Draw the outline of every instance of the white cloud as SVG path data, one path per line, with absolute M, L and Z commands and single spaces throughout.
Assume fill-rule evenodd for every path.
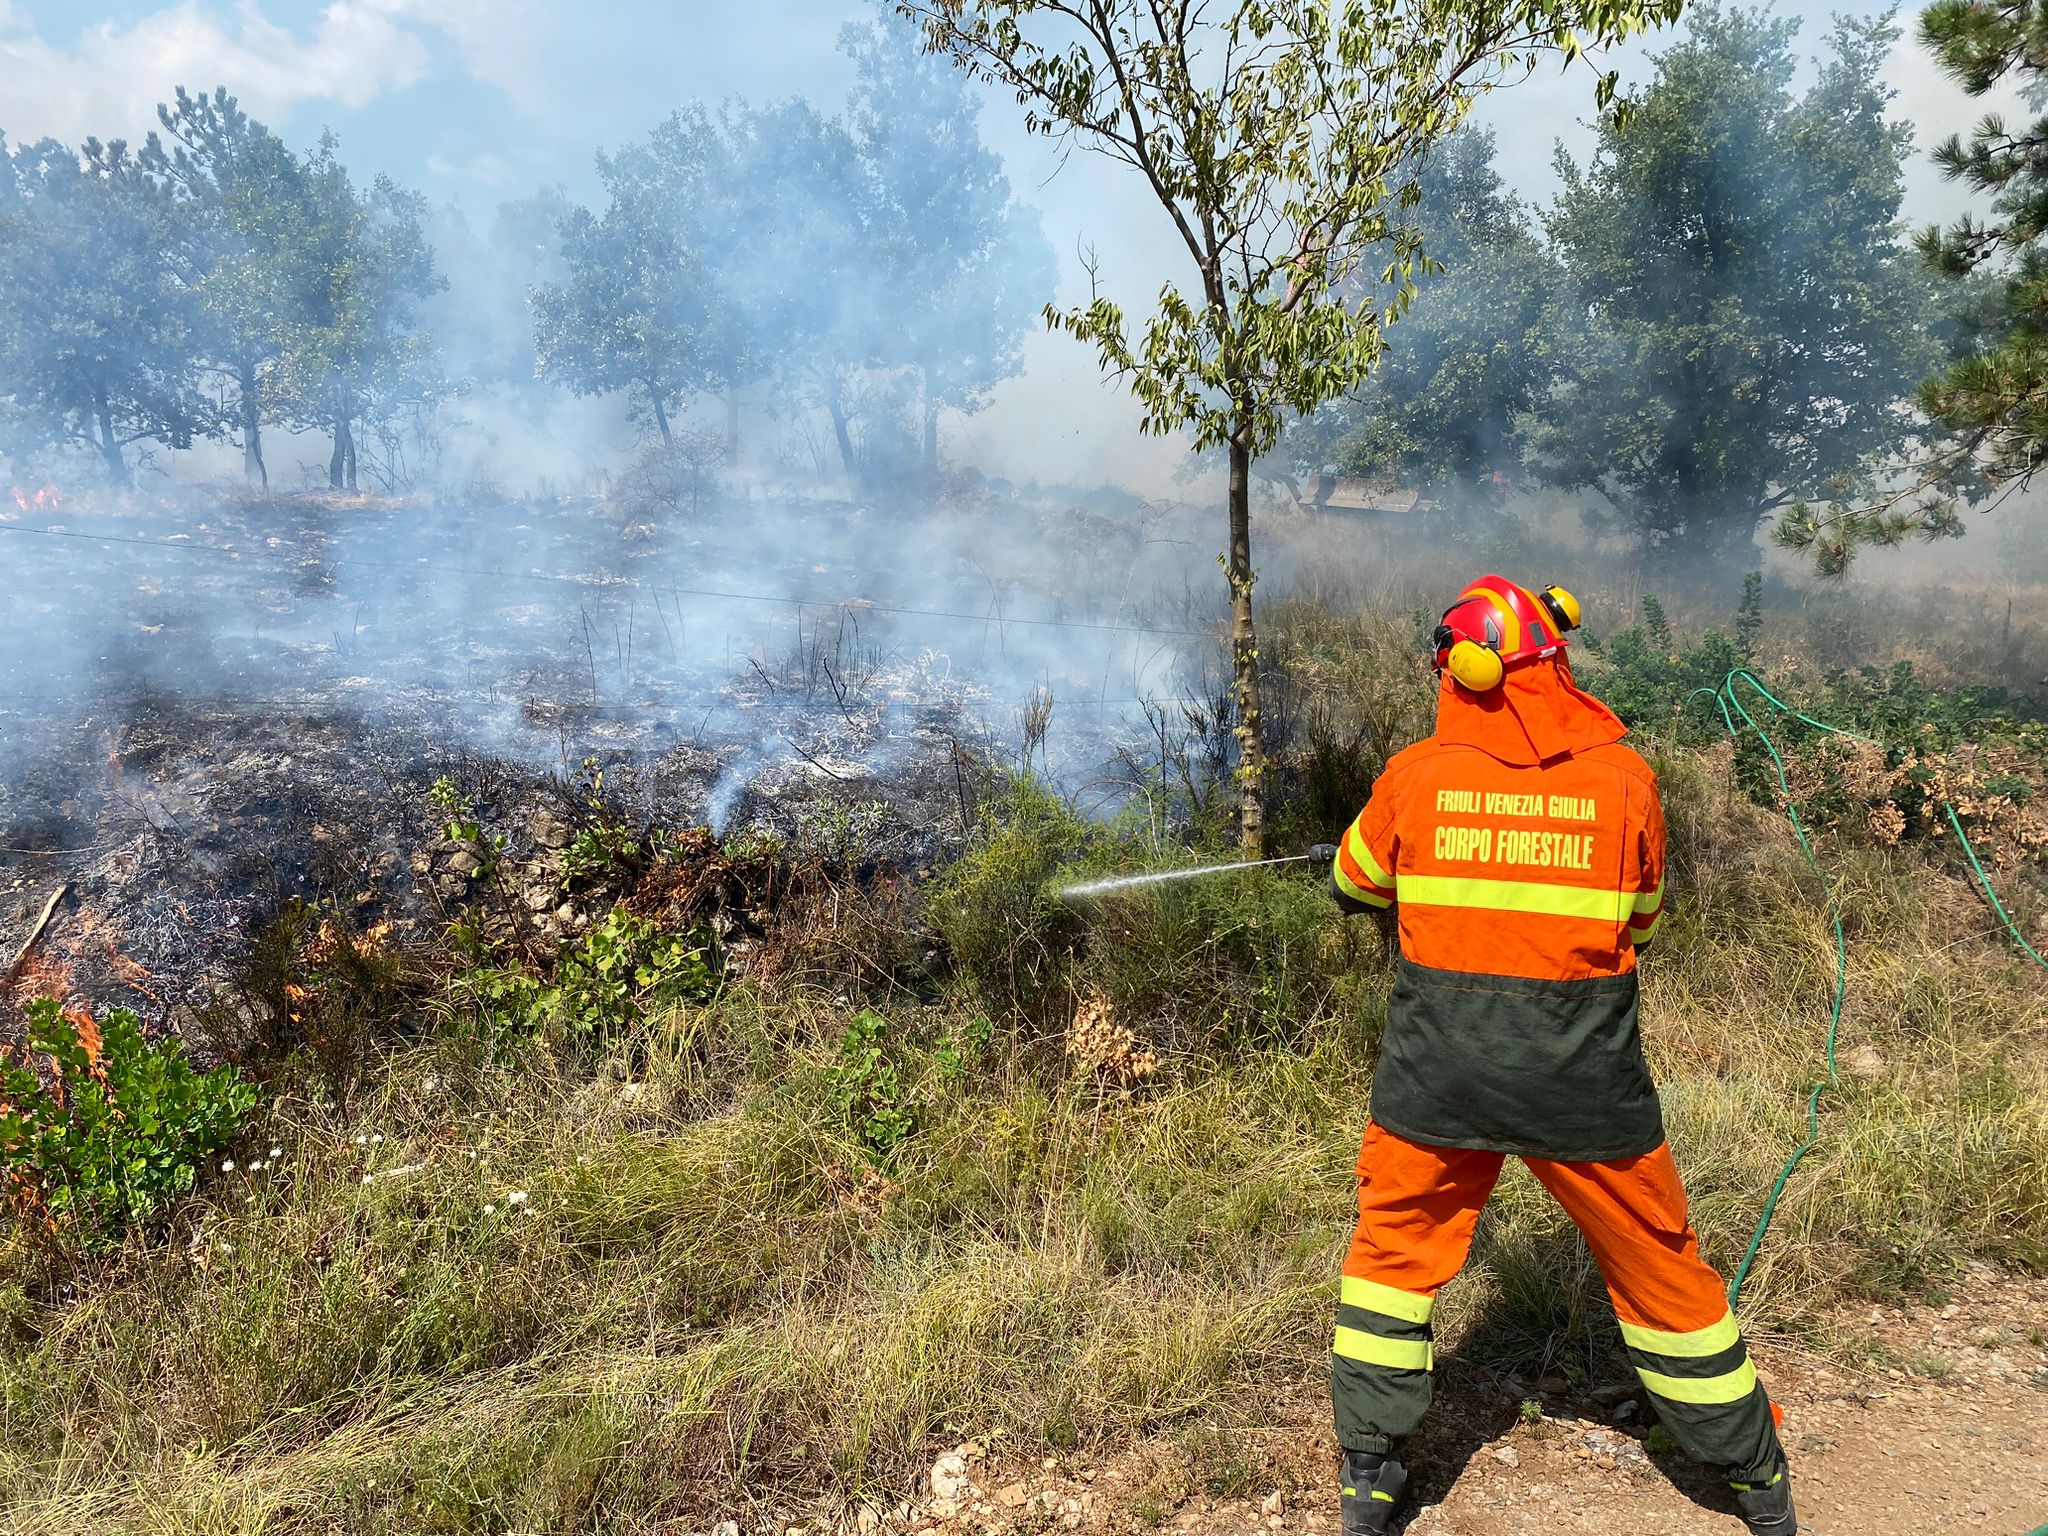
M 0 105 L 0 126 L 16 144 L 48 135 L 72 142 L 90 135 L 138 139 L 156 125 L 155 108 L 182 84 L 199 91 L 223 84 L 258 118 L 278 117 L 302 100 L 328 100 L 353 108 L 423 78 L 429 67 L 429 46 L 407 21 L 415 0 L 334 0 L 323 9 L 310 35 L 300 35 L 276 24 L 245 0 L 229 17 L 199 0 L 184 0 L 125 25 L 103 22 L 87 27 L 68 42 L 52 42 L 27 27 L 9 0 L 0 0 L 0 79 L 7 83 Z

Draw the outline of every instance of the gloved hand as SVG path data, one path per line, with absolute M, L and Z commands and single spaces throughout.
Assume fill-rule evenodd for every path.
M 1339 851 L 1338 845 L 1333 843 L 1320 843 L 1311 846 L 1307 851 L 1307 858 L 1312 862 L 1327 865 L 1333 864 Z

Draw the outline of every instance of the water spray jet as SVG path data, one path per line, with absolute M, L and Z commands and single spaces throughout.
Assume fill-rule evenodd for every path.
M 1323 857 L 1317 850 L 1304 853 L 1259 860 L 1226 862 L 1189 868 L 1134 874 L 1060 886 L 1051 893 L 1062 902 L 1092 900 L 1121 891 L 1198 878 L 1310 861 Z

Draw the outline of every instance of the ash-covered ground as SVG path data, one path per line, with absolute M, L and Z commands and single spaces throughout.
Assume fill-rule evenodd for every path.
M 158 1023 L 207 998 L 239 964 L 258 925 L 294 898 L 339 897 L 406 923 L 435 917 L 439 821 L 427 788 L 450 774 L 517 854 L 575 810 L 587 762 L 605 771 L 606 795 L 641 827 L 763 828 L 793 838 L 856 825 L 866 859 L 930 864 L 966 830 L 971 763 L 1024 754 L 1071 786 L 1115 796 L 1115 749 L 1143 731 L 1141 703 L 1204 693 L 1214 677 L 1212 573 L 1182 518 L 1131 503 L 985 495 L 945 509 L 755 497 L 653 519 L 615 501 L 376 500 L 136 495 L 0 510 L 9 603 L 0 626 L 0 965 L 12 960 L 56 891 L 64 893 L 24 965 L 46 967 L 94 1004 L 133 1003 Z M 1042 738 L 1024 719 L 1048 695 L 1053 709 Z

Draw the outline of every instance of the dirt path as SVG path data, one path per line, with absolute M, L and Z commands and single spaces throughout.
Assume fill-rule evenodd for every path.
M 1753 1350 L 1785 1418 L 1803 1527 L 1817 1536 L 1884 1536 L 1959 1531 L 2025 1536 L 2048 1520 L 2048 1283 L 1976 1274 L 1940 1308 L 1863 1308 L 1832 1319 L 1836 1358 L 1764 1341 Z M 1406 1536 L 1687 1536 L 1744 1530 L 1726 1492 L 1645 1430 L 1639 1400 L 1624 1381 L 1572 1389 L 1559 1379 L 1527 1386 L 1446 1381 L 1431 1423 L 1412 1449 L 1413 1494 Z M 1335 1536 L 1334 1452 L 1320 1401 L 1289 1404 L 1284 1425 L 1213 1447 L 1173 1441 L 1100 1462 L 1077 1458 L 1020 1471 L 967 1457 L 938 1470 L 963 1468 L 969 1481 L 950 1517 L 935 1508 L 909 1523 L 929 1529 L 1034 1533 L 1062 1529 L 1237 1536 L 1283 1531 Z M 1544 1403 L 1540 1419 L 1521 1411 L 1529 1396 Z

